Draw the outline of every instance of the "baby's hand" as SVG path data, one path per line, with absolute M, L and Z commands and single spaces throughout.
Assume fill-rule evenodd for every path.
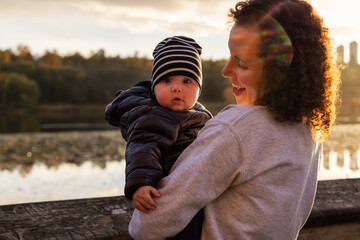
M 152 200 L 152 195 L 155 197 L 159 198 L 160 197 L 160 193 L 154 187 L 146 185 L 141 187 L 137 189 L 133 196 L 133 204 L 136 209 L 145 213 L 148 213 L 149 210 L 155 210 L 156 205 L 153 199 Z

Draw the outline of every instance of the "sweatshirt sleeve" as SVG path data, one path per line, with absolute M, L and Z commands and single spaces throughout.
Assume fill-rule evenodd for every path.
M 161 180 L 159 186 L 159 190 L 161 197 L 155 200 L 157 205 L 156 210 L 146 214 L 139 211 L 135 210 L 131 221 L 129 225 L 129 233 L 135 239 L 164 239 L 175 235 L 183 229 L 197 212 L 225 192 L 228 188 L 240 174 L 239 165 L 243 155 L 241 140 L 231 126 L 221 122 L 210 120 L 207 125 L 203 128 L 196 140 L 180 155 L 174 166 L 170 175 Z
M 162 155 L 168 151 L 177 139 L 180 124 L 175 120 L 159 114 L 145 114 L 134 121 L 128 129 L 128 142 L 125 154 L 126 164 L 126 172 L 125 195 L 128 199 L 132 199 L 133 195 L 138 188 L 145 185 L 150 185 L 157 188 L 158 183 L 163 176 L 161 161 Z

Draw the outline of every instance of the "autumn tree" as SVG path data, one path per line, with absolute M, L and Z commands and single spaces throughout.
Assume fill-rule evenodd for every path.
M 48 51 L 48 49 L 43 56 L 39 59 L 39 61 L 49 65 L 52 66 L 62 66 L 62 59 L 58 54 L 56 50 L 52 51 Z
M 34 109 L 37 105 L 39 101 L 40 97 L 40 90 L 36 82 L 28 78 L 24 75 L 16 73 L 2 73 L 0 76 L 0 97 L 2 105 L 6 107 L 13 107 L 27 109 Z
M 0 51 L 0 63 L 10 63 L 12 60 L 12 54 L 10 50 L 6 50 L 4 51 Z
M 65 56 L 63 59 L 64 66 L 65 65 L 79 66 L 83 66 L 85 65 L 87 60 L 79 53 L 77 52 L 74 54 L 69 56 Z
M 33 61 L 34 59 L 31 53 L 29 48 L 28 47 L 23 45 L 19 45 L 17 48 L 18 54 L 18 56 L 17 56 L 19 60 L 28 61 Z

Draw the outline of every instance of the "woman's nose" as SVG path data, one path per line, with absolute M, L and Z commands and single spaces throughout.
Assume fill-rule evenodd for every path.
M 222 75 L 225 77 L 229 77 L 231 72 L 231 63 L 229 59 L 228 61 L 222 70 Z

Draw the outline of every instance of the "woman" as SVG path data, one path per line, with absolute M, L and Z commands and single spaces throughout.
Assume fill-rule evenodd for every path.
M 135 211 L 129 226 L 129 232 L 136 239 L 163 239 L 174 235 L 185 227 L 199 209 L 204 208 L 204 220 L 201 239 L 296 239 L 311 210 L 316 192 L 317 173 L 322 147 L 321 143 L 325 140 L 335 119 L 335 107 L 338 97 L 339 78 L 330 53 L 328 31 L 323 25 L 322 20 L 307 2 L 300 0 L 251 0 L 239 3 L 229 12 L 235 23 L 230 31 L 229 42 L 230 58 L 223 70 L 223 75 L 231 81 L 237 105 L 228 106 L 206 124 L 195 141 L 183 152 L 175 164 L 170 175 L 162 180 L 159 185 L 160 198 L 156 199 L 156 210 L 146 214 Z

